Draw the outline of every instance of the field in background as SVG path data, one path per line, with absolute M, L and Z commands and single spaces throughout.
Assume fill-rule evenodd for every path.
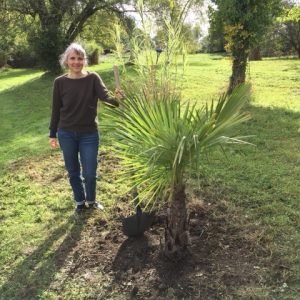
M 210 159 L 205 158 L 200 186 L 195 186 L 207 206 L 214 202 L 214 192 L 222 197 L 216 216 L 226 218 L 227 214 L 237 219 L 247 238 L 257 245 L 254 251 L 260 259 L 255 266 L 261 279 L 261 285 L 251 287 L 240 284 L 231 295 L 246 299 L 251 294 L 252 299 L 299 299 L 300 265 L 299 251 L 300 229 L 300 150 L 300 61 L 295 59 L 267 59 L 250 63 L 248 77 L 253 84 L 253 97 L 247 109 L 253 118 L 240 128 L 240 134 L 253 136 L 248 140 L 255 146 L 237 146 L 227 150 L 227 159 L 219 153 L 214 153 Z M 56 299 L 58 294 L 64 299 L 83 299 L 84 295 L 93 295 L 95 288 L 73 278 L 65 277 L 66 264 L 57 258 L 85 239 L 81 234 L 83 224 L 73 224 L 73 206 L 65 172 L 58 151 L 49 150 L 48 139 L 48 127 L 51 103 L 51 93 L 53 77 L 34 70 L 9 70 L 0 72 L 0 141 L 0 242 L 0 299 Z M 199 106 L 225 91 L 230 73 L 230 62 L 228 58 L 217 55 L 201 55 L 190 56 L 183 91 L 184 98 L 199 102 Z M 116 211 L 117 204 L 126 187 L 117 185 L 108 177 L 109 163 L 100 166 L 101 176 L 97 193 L 108 209 L 104 215 L 95 215 L 92 220 L 101 219 L 109 220 Z M 102 64 L 88 68 L 98 72 L 110 89 L 114 89 L 111 59 L 104 58 Z M 109 137 L 103 136 L 101 150 L 103 155 L 113 156 L 113 148 L 109 143 Z M 119 295 L 110 299 L 124 299 Z M 202 196 L 201 190 L 207 191 Z M 206 198 L 209 190 L 210 197 Z

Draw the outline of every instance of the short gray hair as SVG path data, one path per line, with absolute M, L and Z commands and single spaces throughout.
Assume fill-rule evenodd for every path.
M 68 66 L 67 65 L 67 62 L 68 56 L 70 53 L 74 51 L 77 55 L 83 56 L 84 60 L 84 65 L 86 66 L 88 63 L 86 52 L 83 47 L 79 44 L 74 42 L 75 43 L 71 43 L 66 49 L 63 54 L 61 54 L 59 61 L 61 66 L 64 67 Z

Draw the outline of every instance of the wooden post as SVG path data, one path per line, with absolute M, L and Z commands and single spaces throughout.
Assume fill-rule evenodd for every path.
M 114 65 L 113 68 L 114 73 L 115 83 L 117 89 L 121 90 L 121 85 L 120 81 L 119 70 L 117 65 Z

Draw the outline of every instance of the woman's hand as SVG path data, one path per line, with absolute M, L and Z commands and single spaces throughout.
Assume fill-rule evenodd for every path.
M 58 138 L 50 138 L 49 140 L 50 146 L 51 144 L 52 149 L 55 149 L 59 147 L 59 145 L 57 139 Z
M 115 97 L 119 100 L 121 100 L 125 98 L 125 95 L 123 91 L 117 88 L 115 90 Z

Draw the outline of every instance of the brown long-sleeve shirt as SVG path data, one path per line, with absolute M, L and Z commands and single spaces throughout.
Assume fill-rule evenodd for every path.
M 85 77 L 77 79 L 72 79 L 67 77 L 66 74 L 56 78 L 54 82 L 52 112 L 49 130 L 50 128 L 50 137 L 56 137 L 57 128 L 60 128 L 80 132 L 88 132 L 97 131 L 98 124 L 97 115 L 97 103 L 99 99 L 114 106 L 119 106 L 119 102 L 114 98 L 110 97 L 108 91 L 100 77 L 96 72 L 89 72 Z

